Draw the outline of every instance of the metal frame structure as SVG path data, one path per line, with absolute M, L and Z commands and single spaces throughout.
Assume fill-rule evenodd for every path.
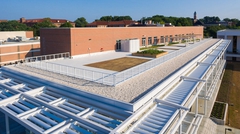
M 1 92 L 1 97 L 3 98 L 0 102 L 0 111 L 5 113 L 6 121 L 6 133 L 10 133 L 9 127 L 9 123 L 8 119 L 9 117 L 17 122 L 26 128 L 30 131 L 34 133 L 79 133 L 109 133 L 112 129 L 116 128 L 119 124 L 129 116 L 123 116 L 118 113 L 119 112 L 113 113 L 107 110 L 101 108 L 93 107 L 90 105 L 82 102 L 73 98 L 69 98 L 62 95 L 59 91 L 55 90 L 56 92 L 53 91 L 44 86 L 38 88 L 32 89 L 26 86 L 21 86 L 24 84 L 19 84 L 8 79 L 1 78 L 1 87 L 3 88 Z M 68 94 L 72 95 L 70 92 Z
M 168 93 L 162 97 L 163 93 L 157 96 L 149 102 L 125 121 L 121 125 L 115 129 L 112 133 L 129 133 L 133 134 L 138 133 L 169 133 L 173 134 L 177 133 L 181 134 L 182 133 L 196 133 L 202 119 L 202 115 L 198 115 L 198 98 L 201 97 L 202 93 L 204 94 L 204 109 L 206 115 L 207 99 L 212 97 L 208 95 L 211 94 L 215 88 L 223 69 L 225 65 L 225 59 L 226 49 L 230 42 L 221 40 L 212 47 L 217 49 L 210 50 L 206 51 L 208 55 L 204 53 L 196 59 L 200 61 L 194 61 L 196 66 L 193 66 L 187 70 L 191 70 L 191 72 L 185 71 L 189 73 L 187 75 L 178 77 L 178 82 L 174 83 L 173 86 L 167 87 Z M 195 115 L 194 120 L 198 122 L 198 125 L 193 122 L 188 122 L 189 126 L 184 132 L 183 131 L 184 120 L 190 113 Z M 195 103 L 194 113 L 189 110 L 193 105 Z M 190 125 L 194 123 L 196 125 Z M 158 99 L 161 98 L 161 100 Z
M 206 114 L 207 101 L 210 99 L 222 74 L 226 61 L 226 49 L 230 42 L 227 40 L 220 40 L 185 66 L 169 78 L 164 82 L 159 84 L 154 90 L 159 90 L 153 95 L 149 99 L 149 95 L 144 96 L 138 101 L 133 104 L 127 104 L 99 96 L 74 89 L 44 80 L 38 79 L 35 77 L 27 75 L 16 75 L 18 72 L 4 68 L 1 69 L 0 84 L 0 112 L 4 114 L 5 118 L 4 122 L 5 124 L 6 134 L 9 134 L 11 130 L 10 119 L 15 121 L 25 128 L 30 133 L 67 133 L 71 134 L 78 133 L 109 133 L 113 134 L 126 133 L 136 134 L 134 133 L 169 133 L 173 134 L 177 133 L 196 134 L 203 116 L 198 113 L 198 98 L 204 99 L 204 114 Z

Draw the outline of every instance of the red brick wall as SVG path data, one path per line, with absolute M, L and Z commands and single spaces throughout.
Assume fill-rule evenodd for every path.
M 152 43 L 154 38 L 156 35 L 159 40 L 161 36 L 166 36 L 170 37 L 170 35 L 175 36 L 175 35 L 184 34 L 184 35 L 193 33 L 196 34 L 201 34 L 199 38 L 203 38 L 203 27 L 125 27 L 123 28 L 116 27 L 112 28 L 82 28 L 60 29 L 41 29 L 41 48 L 42 54 L 48 54 L 64 52 L 70 52 L 72 56 L 74 55 L 91 53 L 96 52 L 100 52 L 102 47 L 104 51 L 111 50 L 115 50 L 116 46 L 116 40 L 128 39 L 133 38 L 138 38 L 140 41 L 140 46 L 142 43 L 142 38 L 145 37 L 147 44 L 148 37 L 152 37 Z

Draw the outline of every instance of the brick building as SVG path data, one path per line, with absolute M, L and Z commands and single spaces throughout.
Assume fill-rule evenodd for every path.
M 124 20 L 120 21 L 95 21 L 91 23 L 87 24 L 87 27 L 127 27 L 131 25 L 138 24 L 138 22 L 130 20 Z
M 32 26 L 37 23 L 43 22 L 44 20 L 44 18 L 40 19 L 26 19 L 22 17 L 23 18 L 20 18 L 19 22 L 27 25 L 28 26 Z M 75 23 L 65 19 L 50 19 L 50 20 L 53 24 L 54 25 L 57 27 L 60 27 L 62 23 L 63 24 L 67 22 L 70 22 L 71 23 L 73 27 L 75 27 Z
M 140 43 L 140 47 L 148 46 L 149 45 L 153 45 L 175 41 L 183 40 L 187 36 L 191 37 L 195 36 L 197 38 L 203 38 L 203 27 L 123 27 L 119 28 L 115 27 L 116 28 L 63 28 L 59 29 L 55 28 L 45 28 L 41 29 L 41 53 L 45 55 L 46 54 L 52 54 L 56 53 L 69 52 L 72 56 L 77 55 L 94 53 L 104 51 L 109 51 L 118 50 L 121 46 L 121 40 L 132 39 L 139 39 Z
M 33 37 L 33 32 L 31 31 L 15 31 L 11 32 L 7 31 L 9 32 L 0 32 L 0 65 L 3 65 L 11 63 L 15 63 L 23 60 L 27 57 L 37 56 L 40 55 L 40 44 L 39 40 L 34 40 Z M 19 37 L 26 38 L 25 41 L 21 41 L 17 39 L 21 38 Z

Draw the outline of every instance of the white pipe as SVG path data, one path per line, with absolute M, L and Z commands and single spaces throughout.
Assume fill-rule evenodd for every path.
M 52 127 L 48 124 L 47 124 L 44 122 L 40 120 L 35 117 L 31 116 L 29 116 L 28 119 L 29 120 L 37 124 L 45 129 L 45 130 L 50 128 Z
M 57 98 L 54 97 L 46 94 L 47 93 L 42 93 L 41 96 L 43 96 L 52 100 L 56 100 Z
M 31 109 L 17 102 L 12 103 L 17 106 L 26 111 Z
M 78 134 L 78 133 L 68 128 L 63 132 L 67 133 L 72 134 Z
M 21 113 L 25 112 L 24 111 L 15 106 L 11 105 L 13 104 L 8 104 L 7 107 L 15 112 L 17 112 L 17 114 Z
M 47 116 L 44 116 L 41 114 L 38 113 L 33 116 L 35 116 L 50 124 L 53 126 L 59 124 L 57 122 L 51 119 L 46 117 Z
M 68 102 L 64 102 L 63 104 L 71 107 L 76 109 L 80 111 L 84 111 L 82 110 L 86 109 L 79 106 L 72 104 Z
M 76 114 L 80 112 L 80 111 L 77 110 L 65 105 L 61 104 L 60 104 L 57 106 L 63 109 L 68 110 L 68 111 L 73 113 Z
M 39 99 L 47 102 L 51 102 L 52 100 L 49 99 L 40 95 L 36 95 L 35 97 Z

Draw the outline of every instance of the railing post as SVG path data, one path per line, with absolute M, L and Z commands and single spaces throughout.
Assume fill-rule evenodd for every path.
M 102 72 L 102 85 L 104 82 L 104 76 Z
M 83 79 L 85 79 L 85 70 L 83 70 Z
M 113 86 L 117 85 L 116 84 L 116 78 L 114 74 L 113 76 Z
M 68 66 L 67 68 L 66 66 L 67 70 L 66 74 L 68 75 Z
M 94 71 L 92 71 L 92 81 L 94 81 Z

